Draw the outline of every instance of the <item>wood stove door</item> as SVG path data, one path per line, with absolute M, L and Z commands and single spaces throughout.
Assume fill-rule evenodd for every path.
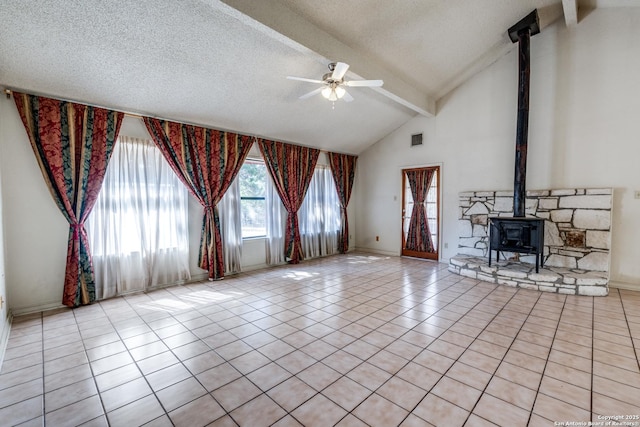
M 440 166 L 433 167 L 406 169 L 402 171 L 402 256 L 408 256 L 438 260 L 439 237 L 440 221 L 439 215 L 440 209 Z M 425 251 L 407 248 L 407 244 L 409 228 L 414 205 L 414 199 L 407 175 L 408 171 L 417 171 L 433 171 L 431 182 L 425 203 L 425 208 L 428 226 L 431 237 L 433 249 Z M 421 239 L 426 239 L 426 233 L 422 234 Z

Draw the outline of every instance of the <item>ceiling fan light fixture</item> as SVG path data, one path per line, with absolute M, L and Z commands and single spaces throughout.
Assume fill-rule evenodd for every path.
M 325 73 L 321 80 L 310 79 L 301 77 L 287 76 L 287 79 L 319 84 L 324 85 L 299 97 L 301 99 L 306 99 L 319 93 L 326 99 L 334 103 L 339 99 L 343 99 L 347 102 L 351 102 L 355 99 L 346 91 L 345 87 L 380 87 L 384 84 L 382 80 L 367 80 L 345 81 L 344 77 L 349 67 L 347 63 L 338 62 L 329 64 L 329 73 Z
M 342 98 L 346 94 L 346 90 L 336 83 L 332 83 L 324 88 L 321 92 L 323 97 L 333 102 L 337 101 L 337 100 Z
M 342 96 L 341 94 L 340 96 L 335 87 L 327 86 L 327 87 L 323 89 L 321 93 L 322 93 L 323 97 L 324 97 L 330 101 L 334 102 L 336 101 L 343 96 L 344 96 L 344 89 L 342 89 Z

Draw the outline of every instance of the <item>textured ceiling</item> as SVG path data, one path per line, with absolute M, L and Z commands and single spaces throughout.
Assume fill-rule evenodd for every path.
M 561 13 L 561 2 L 557 0 L 470 0 L 366 1 L 323 0 L 321 8 L 316 0 L 281 0 L 290 8 L 315 25 L 324 29 L 351 47 L 377 59 L 381 64 L 415 87 L 432 97 L 442 95 L 441 90 L 466 67 L 501 42 L 506 41 L 506 30 L 534 9 L 555 9 L 557 18 Z
M 357 154 L 418 114 L 435 114 L 435 101 L 465 79 L 483 63 L 491 62 L 510 48 L 505 30 L 536 7 L 548 22 L 562 15 L 562 0 L 362 0 L 346 2 L 342 0 L 179 0 L 82 0 L 3 0 L 0 10 L 0 86 L 147 115 L 215 127 L 330 150 Z M 319 79 L 327 70 L 327 63 L 337 60 L 351 64 L 347 79 L 385 79 L 383 89 L 351 88 L 353 103 L 325 101 L 320 95 L 304 100 L 297 98 L 315 88 L 314 84 L 284 79 L 288 75 Z

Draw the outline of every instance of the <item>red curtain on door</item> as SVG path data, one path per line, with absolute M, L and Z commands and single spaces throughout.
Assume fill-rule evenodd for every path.
M 419 169 L 406 171 L 407 178 L 409 182 L 414 203 L 405 245 L 405 249 L 422 252 L 434 252 L 434 248 L 431 233 L 428 224 L 425 203 L 427 194 L 430 188 L 435 169 Z
M 303 256 L 297 213 L 303 201 L 314 171 L 320 151 L 317 149 L 261 139 L 258 143 L 268 170 L 274 182 L 277 191 L 288 213 L 285 234 L 285 257 L 290 259 L 288 263 L 295 264 L 299 263 Z
M 99 193 L 110 157 L 123 119 L 123 113 L 76 103 L 14 92 L 14 100 L 24 125 L 44 179 L 55 202 L 70 225 L 69 232 L 62 304 L 72 307 L 95 301 L 95 283 L 88 237 L 83 224 L 91 211 Z
M 347 211 L 347 207 L 350 198 L 354 180 L 357 156 L 329 152 L 328 154 L 329 162 L 336 188 L 337 193 L 339 197 L 341 214 L 341 226 L 338 238 L 338 249 L 340 253 L 346 253 L 349 248 L 349 235 Z
M 253 142 L 251 137 L 238 134 L 145 117 L 144 122 L 153 140 L 178 176 L 204 208 L 199 257 L 199 266 L 208 271 L 209 279 L 221 279 L 224 275 L 224 258 L 217 205 L 236 176 L 249 152 Z

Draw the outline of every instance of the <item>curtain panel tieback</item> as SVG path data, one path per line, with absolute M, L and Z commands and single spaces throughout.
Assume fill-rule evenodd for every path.
M 274 141 L 259 139 L 258 146 L 265 160 L 265 164 L 281 200 L 288 213 L 287 218 L 284 253 L 285 257 L 290 259 L 289 263 L 296 264 L 303 260 L 302 246 L 297 218 L 297 213 L 304 199 L 321 150 Z
M 76 223 L 69 224 L 73 231 L 73 238 L 74 240 L 78 240 L 80 231 L 83 228 L 84 224 L 77 223 Z
M 71 307 L 90 303 L 95 300 L 95 283 L 90 252 L 85 235 L 78 231 L 82 221 L 89 215 L 98 196 L 122 121 L 124 113 L 67 101 L 59 100 L 14 92 L 14 100 L 45 182 L 54 200 L 73 230 L 73 238 L 68 243 L 62 303 Z
M 223 131 L 145 117 L 144 122 L 154 142 L 179 178 L 205 209 L 200 245 L 199 266 L 208 271 L 209 279 L 221 279 L 224 275 L 223 246 L 218 215 L 213 202 L 222 198 L 239 171 L 253 143 L 251 137 Z
M 347 208 L 350 198 L 355 176 L 355 172 L 357 161 L 357 156 L 330 152 L 328 155 L 329 162 L 340 203 L 341 211 L 341 228 L 338 239 L 338 248 L 341 253 L 346 253 L 349 248 L 349 233 L 347 212 Z

